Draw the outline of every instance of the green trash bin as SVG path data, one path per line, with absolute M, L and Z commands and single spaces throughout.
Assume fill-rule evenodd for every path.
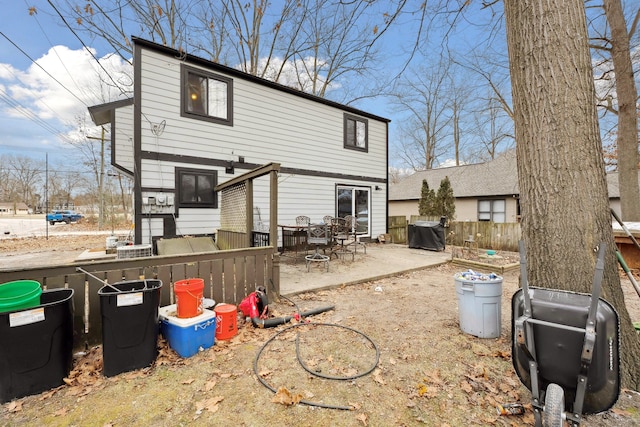
M 17 281 L 7 282 L 0 285 L 0 313 L 36 307 L 40 304 L 40 297 L 42 293 L 42 289 L 39 282 L 32 280 L 19 280 Z

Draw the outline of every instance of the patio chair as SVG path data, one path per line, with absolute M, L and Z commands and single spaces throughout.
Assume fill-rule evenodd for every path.
M 347 244 L 349 245 L 353 245 L 354 249 L 354 253 L 357 253 L 358 246 L 362 246 L 364 250 L 364 254 L 366 254 L 366 244 L 358 239 L 357 230 L 358 225 L 356 216 L 348 215 L 344 217 L 346 223 L 349 227 L 351 229 L 353 241 Z
M 315 244 L 315 253 L 305 256 L 307 271 L 309 271 L 311 262 L 325 262 L 326 270 L 329 271 L 329 266 L 330 256 L 319 253 L 320 245 L 325 247 L 331 243 L 332 239 L 330 231 L 331 227 L 329 224 L 312 224 L 307 229 L 307 245 Z
M 308 226 L 310 223 L 310 218 L 307 216 L 302 215 L 296 217 L 296 225 L 301 226 Z
M 323 217 L 323 223 L 326 224 L 331 224 L 334 217 L 330 215 L 326 215 L 324 216 Z
M 349 243 L 344 243 L 350 240 L 352 236 L 352 223 L 344 218 L 333 218 L 332 224 L 333 234 L 334 239 L 338 242 L 338 248 L 332 251 L 332 254 L 335 254 L 337 259 L 342 255 L 351 255 L 353 261 L 355 255 L 353 251 L 348 248 Z

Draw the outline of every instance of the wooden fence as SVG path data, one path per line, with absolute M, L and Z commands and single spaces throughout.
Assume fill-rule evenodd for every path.
M 391 243 L 401 243 L 406 244 L 408 239 L 407 234 L 407 227 L 408 223 L 405 216 L 393 216 L 388 218 L 388 232 L 391 236 Z
M 518 252 L 518 242 L 521 238 L 521 229 L 519 223 L 498 223 L 483 221 L 478 222 L 462 221 L 451 221 L 445 230 L 446 244 L 452 246 L 462 246 L 465 240 L 472 236 L 481 248 Z M 418 221 L 431 221 L 440 222 L 440 217 L 431 217 L 411 216 L 410 220 L 407 222 L 405 217 L 402 216 L 388 217 L 388 230 L 391 235 L 393 243 L 407 244 L 407 226 L 410 222 L 412 224 Z
M 174 303 L 173 285 L 176 281 L 192 278 L 202 278 L 205 282 L 204 297 L 213 299 L 216 303 L 223 302 L 237 305 L 245 296 L 254 291 L 258 285 L 264 285 L 271 295 L 279 295 L 280 283 L 279 256 L 272 246 L 180 255 L 153 256 L 149 257 L 69 264 L 61 266 L 30 268 L 0 272 L 0 283 L 16 280 L 37 280 L 45 289 L 64 288 L 74 289 L 74 348 L 80 348 L 100 343 L 102 319 L 98 291 L 105 283 L 111 284 L 122 281 L 150 279 L 158 279 L 162 281 L 160 306 Z M 86 274 L 78 269 L 79 268 L 91 274 Z M 100 281 L 90 276 L 96 276 Z

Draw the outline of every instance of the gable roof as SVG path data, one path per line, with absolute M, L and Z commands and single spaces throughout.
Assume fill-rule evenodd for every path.
M 234 68 L 230 67 L 187 53 L 137 37 L 132 37 L 133 45 L 138 46 L 174 57 L 181 58 L 186 62 L 196 64 L 211 70 L 220 72 L 235 77 L 256 83 L 279 91 L 284 92 L 316 102 L 331 106 L 354 114 L 383 122 L 389 123 L 391 120 L 368 112 L 302 91 L 288 86 L 255 76 Z
M 443 179 L 448 175 L 454 194 L 454 198 L 505 196 L 519 195 L 519 189 L 515 148 L 503 153 L 493 160 L 482 163 L 418 171 L 411 175 L 406 177 L 399 182 L 390 184 L 389 189 L 389 201 L 412 200 L 419 200 L 421 195 L 422 180 L 426 179 L 430 189 L 437 191 Z M 620 197 L 619 185 L 617 172 L 611 172 L 606 174 L 609 199 L 616 199 Z M 638 177 L 640 184 L 640 173 Z
M 111 122 L 111 111 L 128 105 L 133 105 L 133 97 L 124 99 L 107 103 L 88 107 L 89 112 L 92 119 L 95 125 L 98 126 Z
M 502 195 L 519 195 L 519 190 L 515 150 L 511 149 L 488 162 L 418 171 L 397 183 L 389 184 L 389 200 L 420 200 L 423 179 L 426 179 L 430 189 L 437 191 L 440 186 L 440 182 L 446 177 L 450 179 L 455 198 L 474 197 L 486 197 Z

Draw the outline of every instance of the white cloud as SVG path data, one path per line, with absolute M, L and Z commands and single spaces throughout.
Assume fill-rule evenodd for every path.
M 0 79 L 4 80 L 8 80 L 13 78 L 17 73 L 17 71 L 11 64 L 1 63 L 0 64 Z
M 446 159 L 445 161 L 440 163 L 437 167 L 437 168 L 441 168 L 452 167 L 456 166 L 456 160 L 454 159 Z M 463 161 L 461 164 L 465 164 Z
M 316 90 L 324 85 L 326 80 L 322 73 L 323 69 L 328 67 L 328 63 L 311 57 L 284 62 L 283 57 L 273 57 L 271 58 L 260 58 L 258 65 L 258 70 L 264 70 L 264 78 L 295 89 L 301 90 L 308 93 L 313 93 L 314 82 L 312 73 L 314 69 L 318 71 L 315 83 Z M 327 92 L 340 88 L 337 83 L 332 82 L 327 86 Z M 249 66 L 247 62 L 246 66 L 247 70 Z M 240 66 L 236 68 L 242 69 Z
M 38 59 L 25 70 L 19 70 L 8 64 L 0 64 L 0 85 L 9 101 L 2 104 L 2 114 L 10 117 L 26 119 L 36 122 L 41 120 L 49 122 L 52 128 L 65 133 L 69 126 L 75 122 L 78 116 L 88 116 L 87 106 L 108 102 L 125 97 L 122 91 L 116 87 L 102 67 L 106 69 L 110 76 L 126 90 L 130 91 L 132 86 L 132 66 L 115 55 L 107 55 L 99 59 L 101 67 L 94 58 L 96 51 L 89 53 L 86 49 L 72 50 L 65 46 L 60 45 L 50 48 L 48 52 Z M 29 131 L 28 127 L 16 120 L 14 125 L 23 127 L 25 134 Z

